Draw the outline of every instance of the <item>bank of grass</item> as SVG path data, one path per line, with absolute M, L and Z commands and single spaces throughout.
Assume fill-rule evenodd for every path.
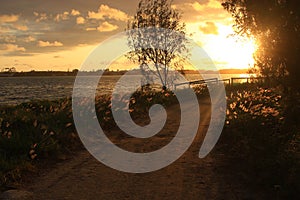
M 288 118 L 289 109 L 289 104 L 279 89 L 258 87 L 255 85 L 249 85 L 245 84 L 227 88 L 227 105 L 228 103 L 226 123 L 221 138 L 219 142 L 220 148 L 229 159 L 229 165 L 234 171 L 234 173 L 239 174 L 245 182 L 270 194 L 273 198 L 282 199 L 297 199 L 300 188 L 299 179 L 300 181 L 300 126 L 295 121 Z M 294 106 L 299 106 L 299 100 L 294 102 Z
M 59 158 L 63 155 L 79 150 L 83 148 L 75 129 L 72 113 L 72 102 L 70 98 L 51 101 L 36 101 L 22 104 L 15 106 L 0 106 L 0 188 L 3 190 L 8 186 L 21 180 L 23 174 L 28 171 L 33 171 L 38 164 L 46 160 L 54 160 Z M 128 99 L 121 99 L 125 105 L 130 104 L 130 111 L 133 118 L 146 114 L 151 105 L 156 104 L 160 104 L 167 106 L 177 101 L 173 93 L 168 91 L 159 92 L 152 90 L 145 91 L 137 91 L 133 96 Z M 95 106 L 99 122 L 102 128 L 107 130 L 115 127 L 115 123 L 112 116 L 111 109 L 111 97 L 103 95 L 96 98 L 95 102 Z M 121 110 L 124 108 L 118 108 Z
M 279 197 L 293 199 L 299 190 L 300 171 L 299 158 L 299 124 L 286 120 L 286 104 L 280 90 L 260 87 L 254 84 L 242 84 L 227 88 L 227 118 L 221 139 L 218 144 L 219 148 L 229 159 L 229 166 L 244 176 L 246 182 L 263 188 L 263 190 L 269 191 Z M 0 107 L 0 174 L 2 187 L 11 183 L 19 181 L 24 171 L 34 170 L 37 164 L 43 160 L 58 158 L 62 154 L 75 151 L 83 147 L 77 135 L 73 120 L 71 98 L 54 101 L 40 101 L 25 103 L 12 107 L 6 106 Z M 162 92 L 149 90 L 147 91 L 139 91 L 129 98 L 120 100 L 130 107 L 130 111 L 133 118 L 147 114 L 150 106 L 154 104 L 171 105 L 177 102 L 176 98 L 172 92 L 166 91 Z M 111 101 L 109 96 L 96 97 L 96 106 L 97 116 L 101 127 L 107 130 L 116 127 L 111 112 Z M 195 89 L 198 98 L 209 95 L 207 88 L 199 87 Z
M 1 186 L 10 185 L 11 183 L 19 181 L 23 172 L 30 170 L 34 170 L 34 166 L 42 159 L 49 158 L 53 159 L 58 157 L 59 155 L 68 151 L 71 151 L 80 144 L 77 137 L 73 123 L 72 116 L 70 99 L 63 99 L 55 101 L 38 101 L 25 103 L 15 106 L 2 106 L 0 109 L 0 163 L 0 168 Z

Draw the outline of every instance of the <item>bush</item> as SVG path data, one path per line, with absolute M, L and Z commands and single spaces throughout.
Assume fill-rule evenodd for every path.
M 299 190 L 299 186 L 296 182 L 300 179 L 299 150 L 299 129 L 293 124 L 287 124 L 285 113 L 284 101 L 279 91 L 275 89 L 257 88 L 252 87 L 248 88 L 237 87 L 228 88 L 227 95 L 228 101 L 227 117 L 223 135 L 223 142 L 231 144 L 224 147 L 231 155 L 235 159 L 241 160 L 239 163 L 244 163 L 244 169 L 239 169 L 248 175 L 246 177 L 250 178 L 253 184 L 261 184 L 267 188 L 280 187 L 282 196 L 286 198 L 293 198 Z M 286 129 L 287 126 L 294 128 Z
M 83 147 L 82 146 L 75 129 L 72 112 L 72 102 L 70 98 L 53 101 L 38 101 L 20 104 L 14 107 L 10 106 L 0 106 L 0 172 L 1 180 L 0 187 L 18 181 L 21 177 L 23 171 L 32 170 L 36 163 L 44 159 L 56 159 L 62 153 L 67 153 Z M 133 117 L 137 117 L 148 112 L 151 105 L 156 104 L 161 104 L 165 106 L 169 105 L 176 101 L 174 94 L 169 91 L 162 91 L 149 90 L 147 91 L 138 91 L 131 96 L 129 101 L 124 102 L 126 106 L 129 105 Z M 99 122 L 102 128 L 106 130 L 116 127 L 112 116 L 111 109 L 111 96 L 98 96 L 95 101 L 95 106 Z M 121 110 L 124 108 L 118 108 Z
M 62 99 L 64 100 L 52 101 L 40 101 L 21 104 L 15 107 L 6 106 L 0 108 L 1 117 L 0 122 L 0 159 L 1 165 L 0 172 L 2 175 L 1 185 L 6 184 L 11 181 L 17 181 L 20 177 L 22 171 L 32 167 L 32 165 L 39 160 L 50 157 L 55 158 L 62 152 L 73 146 L 69 137 L 74 137 L 74 129 L 71 110 L 71 103 L 70 99 Z

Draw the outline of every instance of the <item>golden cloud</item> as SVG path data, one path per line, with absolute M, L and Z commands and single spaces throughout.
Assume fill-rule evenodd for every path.
M 215 24 L 214 22 L 206 22 L 205 25 L 200 26 L 199 29 L 201 31 L 205 34 L 211 34 L 218 35 L 218 28 Z
M 72 9 L 71 14 L 72 16 L 76 16 L 80 15 L 80 12 L 78 10 Z
M 0 15 L 0 22 L 3 23 L 9 23 L 18 21 L 19 17 L 19 15 Z
M 27 31 L 28 29 L 29 28 L 25 25 L 23 25 L 15 24 L 14 27 L 15 28 L 18 30 L 23 31 Z
M 85 19 L 82 17 L 77 17 L 76 22 L 78 24 L 84 24 L 85 23 Z
M 33 12 L 34 16 L 37 18 L 36 21 L 37 22 L 43 21 L 48 19 L 48 17 L 46 13 L 43 13 Z
M 19 47 L 18 45 L 12 44 L 0 44 L 0 50 L 8 51 L 9 52 L 13 52 L 20 51 L 24 52 L 27 50 L 23 47 Z
M 121 21 L 127 21 L 128 19 L 128 15 L 122 11 L 114 8 L 112 8 L 106 5 L 100 5 L 98 12 L 89 11 L 88 13 L 88 17 L 91 19 L 105 19 L 105 17 L 111 19 L 113 19 Z
M 64 45 L 60 42 L 56 41 L 55 41 L 51 43 L 52 42 L 46 41 L 38 41 L 38 46 L 41 47 L 60 47 Z
M 68 20 L 69 19 L 69 15 L 70 13 L 66 11 L 61 14 L 57 14 L 55 18 L 53 19 L 58 22 L 62 20 Z
M 183 13 L 183 20 L 190 23 L 191 22 L 195 23 L 203 21 L 222 21 L 227 20 L 230 16 L 230 14 L 222 7 L 221 2 L 220 0 L 209 0 L 207 1 L 203 1 L 199 2 L 199 1 L 180 3 L 172 5 L 173 9 L 177 9 Z
M 97 30 L 100 32 L 110 32 L 115 30 L 118 29 L 118 26 L 111 24 L 107 22 L 103 22 L 98 28 L 97 26 Z
M 36 41 L 36 39 L 34 37 L 30 36 L 29 36 L 25 38 L 24 41 L 24 42 L 28 43 Z

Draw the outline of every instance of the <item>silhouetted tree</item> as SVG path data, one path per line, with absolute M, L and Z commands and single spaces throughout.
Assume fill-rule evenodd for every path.
M 172 0 L 141 0 L 136 13 L 132 19 L 128 21 L 127 31 L 128 29 L 128 44 L 132 51 L 127 54 L 127 58 L 134 62 L 139 64 L 143 75 L 148 81 L 151 74 L 158 76 L 164 89 L 168 86 L 172 80 L 169 78 L 171 68 L 182 70 L 183 66 L 183 60 L 188 57 L 187 41 L 185 37 L 185 24 L 180 22 L 181 16 L 179 12 L 171 7 Z M 179 53 L 181 57 L 178 56 Z
M 285 102 L 286 121 L 288 124 L 299 125 L 300 121 L 299 115 L 300 111 L 300 0 L 262 0 L 258 1 L 250 0 L 224 0 L 222 4 L 224 8 L 230 12 L 235 20 L 235 29 L 238 34 L 252 35 L 257 38 L 260 43 L 259 49 L 256 55 L 257 66 L 261 74 L 279 82 L 284 88 Z M 293 127 L 289 125 L 286 127 Z
M 299 92 L 300 86 L 300 26 L 300 5 L 299 0 L 262 0 L 258 1 L 250 0 L 224 0 L 222 6 L 230 12 L 235 20 L 234 28 L 238 34 L 252 35 L 257 38 L 260 43 L 260 45 L 255 57 L 257 66 L 261 74 L 277 81 L 287 89 L 293 92 Z

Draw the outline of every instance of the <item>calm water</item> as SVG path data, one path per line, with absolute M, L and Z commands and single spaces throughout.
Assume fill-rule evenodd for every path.
M 34 100 L 53 99 L 57 99 L 72 96 L 72 93 L 75 77 L 60 77 L 56 76 L 54 77 L 0 77 L 0 105 L 17 104 Z M 110 94 L 115 86 L 115 84 L 121 76 L 103 76 L 98 86 L 97 91 L 100 94 Z M 91 76 L 85 77 L 86 81 L 86 89 L 89 89 L 89 81 L 97 79 L 97 77 Z M 190 74 L 187 78 L 189 80 L 195 80 L 200 78 Z M 224 78 L 237 77 L 240 75 L 233 75 L 227 74 L 221 76 Z M 129 80 L 139 80 L 142 78 L 139 76 L 133 76 Z

